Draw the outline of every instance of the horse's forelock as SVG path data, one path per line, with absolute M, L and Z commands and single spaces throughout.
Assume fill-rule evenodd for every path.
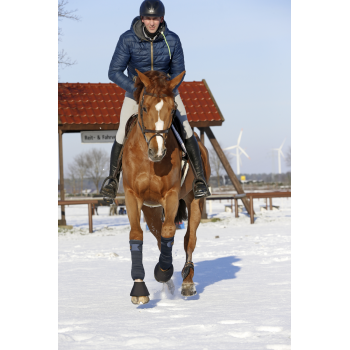
M 144 73 L 150 80 L 152 85 L 148 87 L 146 91 L 159 95 L 163 94 L 168 96 L 172 98 L 174 97 L 174 94 L 168 83 L 168 79 L 165 73 L 157 71 L 149 71 Z M 144 85 L 140 78 L 138 76 L 135 83 L 136 90 L 137 89 L 134 93 L 134 97 L 137 102 L 139 102 L 139 101 Z

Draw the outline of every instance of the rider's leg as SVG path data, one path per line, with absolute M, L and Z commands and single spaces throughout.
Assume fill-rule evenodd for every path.
M 117 166 L 117 161 L 119 157 L 121 151 L 125 136 L 125 127 L 127 122 L 131 115 L 137 113 L 138 107 L 136 101 L 129 97 L 125 97 L 121 111 L 119 128 L 117 133 L 115 142 L 113 144 L 111 152 L 110 163 L 110 167 L 109 176 L 114 177 L 114 173 Z M 118 187 L 118 183 L 116 178 L 109 180 L 108 184 L 101 189 L 101 194 L 108 197 L 115 198 Z
M 176 113 L 176 117 L 180 120 L 180 123 L 184 130 L 185 138 L 185 145 L 188 155 L 191 160 L 194 167 L 195 174 L 196 180 L 201 180 L 195 182 L 194 187 L 194 192 L 195 198 L 203 198 L 209 196 L 210 192 L 207 186 L 203 168 L 203 166 L 199 146 L 188 121 L 187 118 L 185 107 L 181 99 L 180 95 L 175 96 L 175 100 L 178 106 Z

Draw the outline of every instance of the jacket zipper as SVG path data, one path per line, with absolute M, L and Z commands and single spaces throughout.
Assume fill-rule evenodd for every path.
M 151 41 L 151 69 L 153 72 L 153 41 Z

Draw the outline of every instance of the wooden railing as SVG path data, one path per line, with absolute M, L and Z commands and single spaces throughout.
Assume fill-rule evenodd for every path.
M 64 200 L 58 201 L 58 205 L 76 205 L 87 204 L 88 206 L 89 226 L 89 233 L 92 233 L 93 231 L 93 226 L 92 215 L 94 206 L 98 204 L 98 200 L 90 199 L 92 200 Z
M 264 198 L 269 199 L 270 209 L 272 211 L 272 198 L 291 197 L 291 192 L 284 192 L 256 192 L 239 194 L 225 195 L 213 195 L 206 198 L 206 200 L 231 200 L 231 210 L 233 213 L 233 201 L 235 201 L 235 217 L 238 218 L 238 199 L 242 200 L 247 197 L 250 199 L 250 216 L 251 224 L 254 224 L 254 219 L 253 200 L 257 198 Z M 87 199 L 83 200 L 70 200 L 58 201 L 58 206 L 65 205 L 77 205 L 86 204 L 88 205 L 89 225 L 89 232 L 92 233 L 93 231 L 93 223 L 92 219 L 93 211 L 97 205 L 101 205 L 101 199 Z M 115 201 L 118 203 L 117 198 L 121 199 L 126 197 L 116 197 Z M 267 203 L 266 208 L 267 210 Z
M 255 223 L 254 222 L 254 218 L 253 201 L 256 198 L 264 198 L 269 199 L 270 205 L 270 210 L 272 210 L 272 198 L 291 197 L 291 191 L 281 191 L 279 192 L 254 192 L 242 194 L 230 195 L 220 195 L 222 194 L 216 195 L 216 194 L 206 198 L 206 200 L 231 200 L 231 210 L 233 213 L 233 199 L 235 202 L 235 217 L 238 218 L 238 200 L 246 197 L 250 199 L 249 203 L 250 207 L 250 216 L 251 224 Z M 266 208 L 267 210 L 267 203 Z

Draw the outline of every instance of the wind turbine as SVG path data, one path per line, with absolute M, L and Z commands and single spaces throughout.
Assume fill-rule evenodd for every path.
M 277 150 L 278 160 L 279 175 L 280 173 L 281 175 L 281 154 L 284 159 L 285 157 L 282 152 L 282 148 L 285 141 L 285 138 L 282 144 L 279 148 L 274 149 L 272 150 Z
M 240 144 L 241 139 L 243 131 L 243 129 L 241 129 L 240 133 L 238 138 L 237 145 L 226 148 L 224 150 L 236 149 L 236 154 L 232 153 L 236 158 L 237 164 L 237 175 L 241 174 L 240 173 L 240 165 L 242 164 L 240 156 L 242 154 L 244 154 L 249 160 L 250 158 L 246 152 L 239 146 Z

